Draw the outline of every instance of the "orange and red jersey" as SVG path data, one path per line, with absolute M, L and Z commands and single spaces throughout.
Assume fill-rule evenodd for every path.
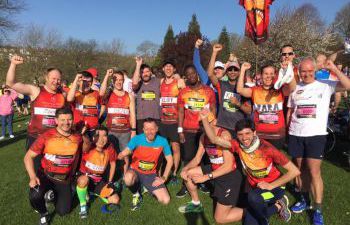
M 91 90 L 89 93 L 85 94 L 81 93 L 80 91 L 76 91 L 75 95 L 74 106 L 74 124 L 84 124 L 86 121 L 89 129 L 94 129 L 98 126 L 99 112 L 99 107 L 101 104 L 101 99 L 98 91 Z
M 38 138 L 29 149 L 37 154 L 42 154 L 41 166 L 45 174 L 63 175 L 67 175 L 71 174 L 75 160 L 77 158 L 82 146 L 82 138 L 80 134 L 72 134 L 67 137 L 62 135 L 55 129 L 50 129 L 38 137 Z
M 107 108 L 107 117 L 106 124 L 109 130 L 113 132 L 129 132 L 130 130 L 130 98 L 129 94 L 125 91 L 123 96 L 119 96 L 112 92 L 109 98 L 106 106 Z
M 162 152 L 166 156 L 171 155 L 171 150 L 167 140 L 163 137 L 156 135 L 155 139 L 151 142 L 147 141 L 145 134 L 141 134 L 132 138 L 126 147 L 133 152 L 132 157 L 131 168 L 143 174 L 152 174 L 156 173 L 156 171 L 160 155 Z
M 199 89 L 194 90 L 189 87 L 187 87 L 181 90 L 178 97 L 178 103 L 179 107 L 184 107 L 184 111 L 183 130 L 199 130 L 199 113 L 202 109 L 206 107 L 209 109 L 212 105 L 216 106 L 216 102 L 215 95 L 214 91 L 209 87 L 205 85 L 201 85 Z
M 203 144 L 203 146 L 207 155 L 209 156 L 209 158 L 211 165 L 212 170 L 215 170 L 219 168 L 224 162 L 223 153 L 224 149 L 220 146 L 214 144 L 210 142 L 210 141 L 206 135 L 204 135 Z M 224 129 L 220 128 L 217 133 L 217 135 L 219 138 L 224 130 Z M 234 156 L 233 158 L 233 170 L 237 169 L 236 168 L 236 162 Z
M 82 158 L 80 166 L 80 172 L 87 175 L 92 178 L 95 182 L 98 182 L 102 180 L 102 176 L 106 169 L 107 165 L 111 162 L 115 162 L 117 159 L 117 154 L 115 150 L 111 144 L 101 151 L 98 151 L 95 147 L 87 152 L 83 152 Z
M 257 86 L 252 88 L 252 98 L 254 114 L 254 121 L 259 138 L 260 137 L 266 139 L 279 139 L 285 136 L 285 122 L 283 110 L 284 97 L 281 90 L 266 90 L 261 86 Z
M 248 181 L 251 186 L 254 187 L 259 183 L 264 181 L 265 182 L 270 183 L 274 181 L 280 177 L 281 173 L 276 166 L 276 164 L 282 166 L 286 165 L 290 161 L 286 156 L 265 140 L 260 139 L 260 146 L 254 151 L 250 153 L 246 153 L 241 147 L 239 143 L 235 140 L 231 140 L 232 148 L 232 153 L 237 152 L 242 163 L 243 167 L 246 172 Z
M 161 121 L 164 123 L 169 123 L 167 124 L 176 123 L 178 120 L 178 111 L 177 98 L 179 94 L 180 91 L 178 87 L 178 80 L 174 79 L 171 83 L 167 84 L 166 84 L 164 79 L 162 83 L 161 82 L 160 89 L 160 95 L 161 117 Z
M 61 92 L 53 93 L 48 92 L 44 87 L 40 87 L 40 91 L 38 96 L 36 98 L 31 104 L 31 116 L 30 121 L 28 127 L 28 134 L 33 137 L 37 137 L 45 131 L 51 128 L 56 127 L 55 117 L 56 109 L 62 108 L 65 104 L 65 97 Z

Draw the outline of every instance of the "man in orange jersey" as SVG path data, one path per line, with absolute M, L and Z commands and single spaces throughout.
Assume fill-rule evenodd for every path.
M 30 97 L 31 101 L 31 115 L 27 131 L 26 150 L 28 150 L 34 141 L 43 133 L 47 130 L 56 126 L 55 119 L 55 115 L 56 109 L 63 107 L 65 103 L 65 97 L 60 88 L 61 79 L 62 73 L 60 69 L 56 68 L 49 68 L 44 75 L 45 79 L 45 84 L 39 87 L 31 84 L 26 84 L 16 81 L 16 67 L 24 62 L 24 60 L 21 56 L 14 55 L 11 59 L 11 63 L 6 76 L 6 84 L 11 88 L 17 92 Z M 35 169 L 39 168 L 40 164 L 40 157 L 37 157 L 35 161 Z
M 95 130 L 98 125 L 99 118 L 102 114 L 102 110 L 99 110 L 101 103 L 101 99 L 98 91 L 92 89 L 93 77 L 91 73 L 87 71 L 82 72 L 77 74 L 75 79 L 72 84 L 72 86 L 67 95 L 67 101 L 73 103 L 74 113 L 74 123 L 78 131 L 86 124 L 87 128 L 86 134 L 91 138 L 94 134 Z
M 131 139 L 126 148 L 118 155 L 118 159 L 122 159 L 132 154 L 132 161 L 129 169 L 124 176 L 124 182 L 129 188 L 133 195 L 132 206 L 131 210 L 134 211 L 140 208 L 142 201 L 142 197 L 140 193 L 141 184 L 159 200 L 157 201 L 165 205 L 170 202 L 170 196 L 164 184 L 168 179 L 173 163 L 173 159 L 169 144 L 165 138 L 157 134 L 158 128 L 156 121 L 152 118 L 147 118 L 144 122 L 143 127 L 144 133 L 137 135 Z M 157 175 L 156 171 L 159 159 L 159 158 L 162 153 L 166 160 L 166 167 L 161 178 Z
M 160 114 L 161 121 L 159 129 L 160 135 L 168 139 L 171 144 L 172 149 L 173 153 L 174 163 L 174 168 L 172 176 L 169 181 L 176 183 L 177 181 L 176 174 L 178 170 L 180 162 L 180 149 L 179 136 L 177 132 L 178 122 L 178 109 L 177 98 L 179 93 L 181 89 L 185 87 L 184 80 L 175 78 L 175 73 L 176 69 L 174 63 L 171 61 L 165 61 L 163 64 L 163 70 L 165 77 L 161 79 L 160 92 L 160 96 L 161 116 Z
M 84 143 L 81 134 L 76 134 L 72 132 L 73 116 L 73 111 L 69 108 L 63 108 L 56 110 L 55 119 L 58 127 L 46 131 L 35 141 L 27 152 L 24 158 L 24 163 L 30 179 L 29 186 L 30 186 L 29 199 L 32 206 L 36 211 L 40 213 L 40 224 L 45 225 L 49 223 L 49 215 L 45 203 L 44 195 L 49 190 L 53 190 L 56 196 L 55 211 L 62 216 L 70 212 L 72 203 L 72 199 L 71 182 L 78 162 L 81 149 L 86 150 L 89 148 L 90 144 L 88 138 L 84 138 Z M 38 155 L 42 155 L 41 165 L 36 173 L 34 169 L 34 160 Z
M 208 108 L 215 116 L 216 107 L 216 103 L 214 91 L 208 86 L 201 84 L 197 71 L 193 65 L 189 65 L 185 67 L 185 74 L 188 86 L 180 91 L 178 98 L 178 112 L 179 116 L 178 121 L 178 130 L 180 141 L 183 145 L 181 156 L 182 162 L 186 165 L 195 157 L 198 147 L 199 141 L 201 134 L 199 112 L 204 108 Z M 186 187 L 183 185 L 179 192 L 175 195 L 179 198 L 184 197 L 187 193 Z M 204 192 L 209 193 L 209 190 L 203 185 L 199 188 Z
M 87 218 L 87 198 L 88 192 L 93 192 L 101 197 L 104 202 L 109 205 L 104 205 L 103 209 L 107 209 L 108 206 L 115 205 L 119 203 L 119 197 L 114 190 L 114 186 L 112 182 L 116 169 L 116 163 L 117 155 L 115 150 L 112 145 L 108 143 L 108 128 L 101 126 L 96 128 L 96 133 L 93 138 L 94 145 L 87 151 L 84 151 L 81 162 L 79 171 L 80 175 L 77 180 L 77 187 L 76 189 L 80 204 L 80 212 L 79 214 L 81 219 Z M 106 170 L 108 165 L 110 165 L 109 170 L 108 182 L 103 180 L 103 175 Z

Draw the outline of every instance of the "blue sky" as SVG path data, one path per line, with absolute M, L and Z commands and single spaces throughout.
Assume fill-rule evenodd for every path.
M 238 4 L 238 0 L 113 0 L 26 0 L 27 4 L 27 9 L 15 18 L 23 27 L 31 23 L 43 26 L 48 29 L 55 28 L 65 37 L 72 37 L 84 40 L 95 39 L 100 42 L 109 41 L 115 38 L 122 40 L 126 47 L 126 52 L 131 53 L 135 52 L 138 45 L 145 40 L 149 40 L 157 44 L 161 44 L 168 25 L 172 25 L 175 33 L 186 30 L 192 14 L 196 13 L 200 24 L 202 33 L 207 36 L 210 40 L 217 38 L 223 26 L 226 26 L 229 32 L 235 32 L 241 34 L 244 32 L 245 19 L 245 12 L 242 7 Z M 331 22 L 334 19 L 336 12 L 350 0 L 275 0 L 271 7 L 271 17 L 273 17 L 275 10 L 283 6 L 297 7 L 304 3 L 313 3 L 319 10 L 323 19 L 327 22 Z

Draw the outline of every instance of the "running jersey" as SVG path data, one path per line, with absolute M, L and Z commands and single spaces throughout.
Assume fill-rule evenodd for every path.
M 136 118 L 139 120 L 145 119 L 147 118 L 160 119 L 160 107 L 159 103 L 160 93 L 160 79 L 156 78 L 157 77 L 152 77 L 150 81 L 147 83 L 143 83 L 145 82 L 141 81 L 139 89 L 138 88 L 135 92 L 136 96 Z
M 45 174 L 49 175 L 51 177 L 60 176 L 63 178 L 58 180 L 65 180 L 68 175 L 72 174 L 72 171 L 75 160 L 78 156 L 79 153 L 82 146 L 82 138 L 80 134 L 72 134 L 67 137 L 62 135 L 55 129 L 50 129 L 40 135 L 30 148 L 34 152 L 44 156 L 41 160 L 41 166 Z
M 216 105 L 215 95 L 213 90 L 209 87 L 205 85 L 201 85 L 199 89 L 194 90 L 189 87 L 187 87 L 181 90 L 178 97 L 178 101 L 179 107 L 184 107 L 184 111 L 183 130 L 190 130 L 195 131 L 199 130 L 199 113 L 204 107 L 209 109 L 211 105 Z
M 79 91 L 78 90 L 75 94 L 74 109 L 74 124 L 81 124 L 85 122 L 87 122 L 88 128 L 90 129 L 94 129 L 98 126 L 99 112 L 99 106 L 101 103 L 101 99 L 98 91 L 91 90 L 88 94 L 84 94 Z
M 64 95 L 60 92 L 56 93 L 51 93 L 47 91 L 44 87 L 40 87 L 40 92 L 36 99 L 31 103 L 31 116 L 30 121 L 28 127 L 28 134 L 35 138 L 37 137 L 48 129 L 56 127 L 55 117 L 56 109 L 62 108 L 65 104 L 65 99 Z
M 236 152 L 238 154 L 243 166 L 243 168 L 246 173 L 249 184 L 254 188 L 258 183 L 263 182 L 271 183 L 280 177 L 281 173 L 276 166 L 276 164 L 282 166 L 286 165 L 290 161 L 287 157 L 268 142 L 264 140 L 260 139 L 260 145 L 257 150 L 256 150 L 251 153 L 247 153 L 241 148 L 239 143 L 235 140 L 231 140 L 232 149 L 232 153 Z
M 215 87 L 218 91 L 220 104 L 219 104 L 217 125 L 221 127 L 223 127 L 227 129 L 234 130 L 235 128 L 236 122 L 242 119 L 244 119 L 244 113 L 236 106 L 231 103 L 230 98 L 234 97 L 243 104 L 243 98 L 237 93 L 236 89 L 236 85 L 231 85 L 228 81 L 224 81 L 220 80 Z
M 283 106 L 284 98 L 281 90 L 266 90 L 261 86 L 257 86 L 252 88 L 252 97 L 254 116 L 254 121 L 256 128 L 257 133 L 259 137 L 266 139 L 279 139 L 285 137 L 285 122 L 283 110 Z
M 82 158 L 80 166 L 80 172 L 88 176 L 95 182 L 100 182 L 102 179 L 103 173 L 105 172 L 106 168 L 110 162 L 115 162 L 117 158 L 117 154 L 112 145 L 110 145 L 107 147 L 101 152 L 94 148 L 89 151 L 85 152 L 83 152 Z
M 106 106 L 107 108 L 107 119 L 106 124 L 109 130 L 113 132 L 123 133 L 131 131 L 130 130 L 130 97 L 128 93 L 129 92 L 124 91 L 124 95 L 123 96 L 119 96 L 112 92 L 109 98 Z
M 129 150 L 133 151 L 132 157 L 131 168 L 143 174 L 152 174 L 156 173 L 159 157 L 162 152 L 165 156 L 171 155 L 171 151 L 167 139 L 161 136 L 156 135 L 154 142 L 148 142 L 144 133 L 136 136 L 131 139 L 127 146 Z
M 203 144 L 203 146 L 207 155 L 208 155 L 212 170 L 215 170 L 219 168 L 224 162 L 223 153 L 224 149 L 221 147 L 210 142 L 210 141 L 206 135 L 204 135 Z M 219 129 L 217 133 L 217 136 L 220 137 L 223 131 L 226 131 L 224 129 L 220 128 Z M 233 158 L 233 170 L 237 169 L 236 168 L 236 164 L 234 156 Z
M 164 79 L 162 83 L 161 82 L 160 91 L 161 98 L 160 96 L 161 116 L 161 121 L 164 123 L 170 124 L 177 123 L 178 119 L 178 113 L 177 98 L 179 94 L 178 81 L 179 80 L 173 79 L 172 83 L 166 84 Z

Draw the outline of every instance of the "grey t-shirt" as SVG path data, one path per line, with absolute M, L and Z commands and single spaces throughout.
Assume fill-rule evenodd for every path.
M 137 120 L 149 118 L 158 119 L 160 119 L 160 99 L 159 101 L 160 95 L 160 79 L 156 78 L 157 77 L 152 77 L 150 81 L 146 84 L 141 81 L 140 87 L 136 92 L 135 90 L 136 98 L 136 116 Z

